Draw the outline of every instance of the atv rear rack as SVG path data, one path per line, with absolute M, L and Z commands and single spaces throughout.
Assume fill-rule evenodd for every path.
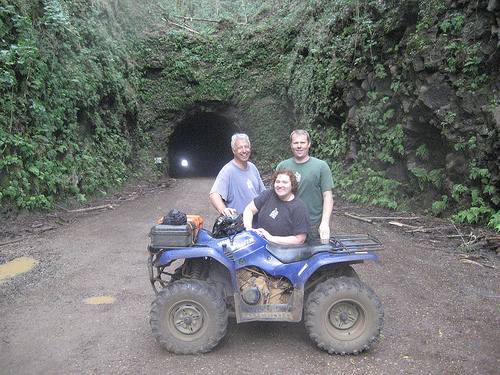
M 334 252 L 339 252 L 339 251 L 348 253 L 355 252 L 376 251 L 383 250 L 385 247 L 377 238 L 370 234 L 364 235 L 335 235 L 330 238 L 330 243 L 335 247 Z

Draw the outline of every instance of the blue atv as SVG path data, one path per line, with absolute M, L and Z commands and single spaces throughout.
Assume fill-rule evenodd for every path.
M 369 348 L 373 341 L 377 339 L 383 326 L 383 311 L 380 300 L 373 290 L 360 280 L 352 265 L 367 260 L 379 260 L 374 252 L 383 248 L 382 244 L 372 235 L 332 236 L 327 244 L 312 240 L 302 245 L 284 246 L 273 244 L 251 231 L 245 231 L 240 216 L 219 216 L 211 232 L 203 228 L 201 216 L 189 215 L 178 223 L 165 221 L 168 215 L 151 229 L 148 262 L 151 283 L 157 296 L 150 313 L 150 324 L 158 342 L 171 352 L 179 354 L 205 353 L 215 347 L 225 335 L 229 315 L 235 317 L 237 322 L 262 321 L 277 321 L 298 322 L 303 319 L 308 333 L 318 346 L 332 354 L 357 354 Z

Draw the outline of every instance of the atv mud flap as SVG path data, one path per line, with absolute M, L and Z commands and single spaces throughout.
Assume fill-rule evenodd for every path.
M 235 295 L 235 302 L 236 318 L 238 323 L 253 321 L 277 321 L 300 322 L 302 319 L 304 292 L 303 290 L 295 289 L 292 296 L 287 304 L 271 304 L 249 305 L 242 300 L 239 293 Z

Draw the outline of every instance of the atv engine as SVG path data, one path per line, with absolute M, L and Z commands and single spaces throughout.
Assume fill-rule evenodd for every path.
M 293 287 L 290 281 L 284 277 L 274 277 L 256 267 L 245 267 L 236 271 L 237 273 L 238 284 L 240 288 L 242 298 L 247 304 L 252 305 L 283 304 L 287 304 L 293 290 Z

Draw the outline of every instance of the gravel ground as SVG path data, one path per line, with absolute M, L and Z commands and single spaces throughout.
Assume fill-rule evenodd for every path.
M 500 351 L 498 341 L 500 337 L 500 261 L 497 253 L 482 250 L 475 253 L 465 253 L 457 247 L 470 236 L 458 238 L 459 229 L 431 218 L 391 219 L 405 226 L 389 224 L 390 219 L 374 219 L 371 223 L 345 216 L 345 211 L 359 215 L 386 217 L 400 214 L 337 203 L 332 220 L 332 232 L 341 234 L 372 233 L 386 245 L 386 249 L 379 253 L 380 263 L 370 262 L 354 266 L 360 277 L 380 296 L 385 312 L 385 325 L 380 338 L 369 351 L 356 356 L 330 355 L 316 347 L 309 337 L 302 323 L 279 323 L 257 322 L 238 324 L 230 317 L 227 335 L 211 353 L 186 357 L 169 353 L 156 343 L 148 322 L 148 314 L 155 296 L 148 279 L 146 263 L 149 230 L 159 218 L 174 208 L 187 213 L 202 215 L 209 230 L 217 216 L 207 197 L 213 179 L 201 178 L 172 181 L 166 186 L 129 191 L 104 203 L 114 207 L 84 212 L 63 212 L 55 216 L 32 216 L 26 230 L 26 218 L 15 223 L 3 223 L 0 241 L 0 264 L 24 256 L 38 261 L 33 269 L 0 282 L 0 361 L 2 374 L 247 374 L 500 374 Z M 103 297 L 102 303 L 90 304 L 88 298 Z M 425 233 L 410 230 L 423 227 L 435 229 Z

